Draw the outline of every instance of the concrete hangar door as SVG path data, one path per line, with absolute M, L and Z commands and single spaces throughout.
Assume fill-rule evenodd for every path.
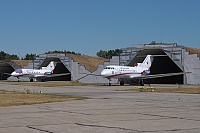
M 141 62 L 144 60 L 145 56 L 149 54 L 150 55 L 165 55 L 167 56 L 158 56 L 154 57 L 154 59 L 151 67 L 150 72 L 151 75 L 158 74 L 174 73 L 183 72 L 174 62 L 170 57 L 166 55 L 166 53 L 161 49 L 147 49 L 149 50 L 144 50 L 138 53 L 138 55 L 133 59 L 129 65 L 130 66 L 132 66 L 134 63 Z M 148 84 L 182 84 L 184 83 L 184 79 L 183 75 L 177 75 L 179 76 L 174 76 L 164 77 L 152 79 L 146 79 L 145 78 L 144 83 Z
M 10 62 L 5 62 L 0 60 L 0 80 L 5 80 L 9 77 L 11 76 L 8 75 L 3 74 L 5 73 L 11 73 L 15 70 L 14 69 L 9 63 Z
M 55 65 L 54 74 L 69 73 L 70 73 L 70 72 L 60 60 L 59 58 L 46 58 L 43 63 L 42 63 L 40 67 L 45 67 L 52 61 L 54 61 L 56 66 Z M 69 75 L 60 76 L 54 77 L 46 78 L 43 80 L 48 81 L 71 81 L 71 74 Z

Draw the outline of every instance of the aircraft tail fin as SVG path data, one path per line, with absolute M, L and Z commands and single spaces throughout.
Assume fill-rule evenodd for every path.
M 53 72 L 55 68 L 54 61 L 51 61 L 48 65 L 47 67 L 42 67 L 42 70 L 50 70 L 53 74 Z
M 150 69 L 152 63 L 152 60 L 151 55 L 147 55 L 143 62 L 142 61 L 141 66 L 147 69 L 147 70 L 151 70 Z

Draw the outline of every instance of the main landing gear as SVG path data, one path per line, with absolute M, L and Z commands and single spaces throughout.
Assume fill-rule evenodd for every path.
M 30 78 L 30 82 L 33 82 L 38 80 L 34 78 Z M 45 79 L 41 79 L 40 81 L 45 82 Z
M 33 82 L 33 80 L 34 79 L 30 78 L 30 82 Z
M 141 79 L 135 83 L 138 84 L 140 86 L 144 86 L 144 81 L 145 80 Z M 122 86 L 125 84 L 124 80 L 120 80 L 119 82 L 121 87 Z M 109 86 L 112 86 L 111 80 L 112 79 L 108 78 L 109 82 Z M 131 85 L 131 84 L 130 83 L 130 85 Z
M 120 81 L 120 86 L 123 86 L 124 85 L 124 81 L 122 81 L 124 80 Z
M 140 86 L 144 86 L 144 82 L 142 78 L 140 81 L 139 79 L 139 84 Z
M 109 86 L 112 86 L 111 79 L 109 77 L 108 81 L 109 79 Z M 124 84 L 124 81 L 122 80 L 123 81 L 119 81 L 121 86 L 125 85 Z

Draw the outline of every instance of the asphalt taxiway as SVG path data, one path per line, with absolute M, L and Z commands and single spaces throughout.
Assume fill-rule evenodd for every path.
M 22 91 L 25 89 L 30 89 L 36 91 L 41 91 L 44 93 L 51 93 L 71 95 L 84 96 L 91 97 L 92 99 L 61 102 L 42 104 L 20 106 L 4 107 L 0 107 L 0 132 L 3 133 L 56 133 L 63 133 L 67 132 L 72 133 L 108 133 L 146 133 L 150 132 L 163 133 L 169 132 L 178 133 L 200 133 L 200 94 L 180 94 L 168 93 L 142 92 L 115 91 L 118 90 L 129 89 L 131 86 L 88 86 L 75 86 L 53 87 L 20 86 L 16 85 L 8 85 L 0 83 L 0 89 Z

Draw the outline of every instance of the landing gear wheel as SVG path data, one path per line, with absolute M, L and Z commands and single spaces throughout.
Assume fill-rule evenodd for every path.
M 139 84 L 140 86 L 144 86 L 144 81 L 143 80 L 139 80 Z
M 120 81 L 120 86 L 123 86 L 124 85 L 124 81 Z
M 33 82 L 33 79 L 30 79 L 30 82 Z

